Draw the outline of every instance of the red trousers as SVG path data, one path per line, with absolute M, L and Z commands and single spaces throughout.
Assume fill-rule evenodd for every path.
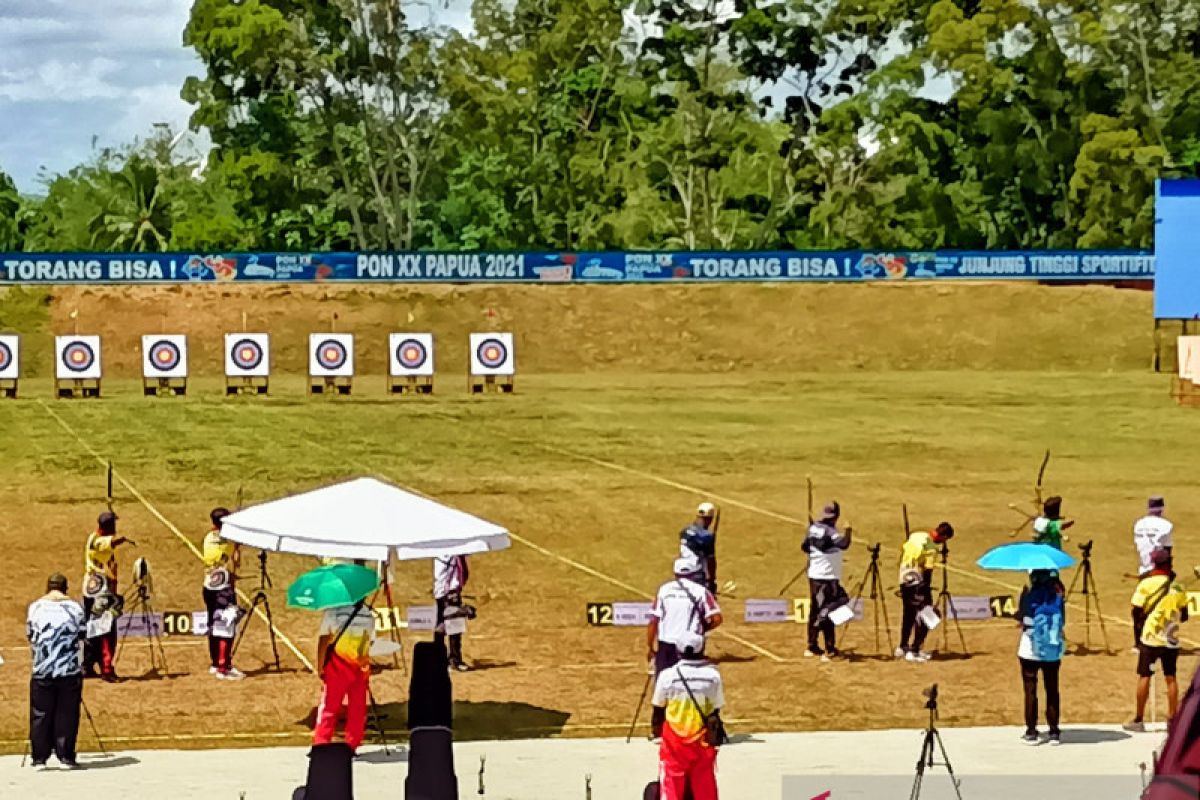
M 330 658 L 323 675 L 323 689 L 314 730 L 313 745 L 331 743 L 336 730 L 338 718 L 344 701 L 346 707 L 345 726 L 345 741 L 352 750 L 357 750 L 365 736 L 369 690 L 369 672 L 336 656 Z
M 664 732 L 660 750 L 661 784 L 660 800 L 719 800 L 715 772 L 717 750 L 700 742 L 686 743 Z

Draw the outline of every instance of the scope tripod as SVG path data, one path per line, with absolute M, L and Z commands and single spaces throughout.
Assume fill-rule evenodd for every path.
M 135 596 L 126 612 L 132 619 L 136 615 L 141 621 L 148 643 L 151 667 L 150 674 L 158 674 L 160 661 L 162 674 L 168 674 L 167 661 L 161 635 L 161 617 L 155 614 L 151 599 L 151 592 L 146 578 L 134 583 Z M 127 634 L 121 637 L 113 662 L 114 664 L 118 661 L 129 634 Z
M 1067 599 L 1073 594 L 1078 594 L 1083 597 L 1084 609 L 1085 631 L 1084 637 L 1085 641 L 1084 650 L 1091 650 L 1090 632 L 1092 621 L 1092 607 L 1095 606 L 1095 615 L 1098 620 L 1104 642 L 1105 652 L 1112 652 L 1107 634 L 1104 617 L 1100 605 L 1099 592 L 1092 568 L 1091 556 L 1094 540 L 1080 545 L 1081 555 L 1081 562 L 1066 593 Z M 1079 584 L 1082 576 L 1082 588 L 1077 592 L 1075 587 Z
M 878 654 L 880 645 L 880 615 L 882 617 L 888 644 L 887 655 L 893 651 L 890 624 L 887 612 L 887 605 L 880 570 L 879 561 L 882 544 L 877 543 L 869 547 L 871 558 L 869 565 L 852 597 L 852 609 L 858 608 L 865 596 L 872 601 L 872 614 L 874 629 L 874 645 Z M 845 625 L 844 636 L 848 631 L 853 619 Z M 864 595 L 869 586 L 869 594 Z
M 265 589 L 273 588 L 273 583 L 268 573 L 267 564 L 268 552 L 260 549 L 258 556 L 259 564 L 259 582 L 246 615 L 246 621 L 237 635 L 230 654 L 231 658 L 235 655 L 248 629 L 256 611 L 261 607 L 268 629 L 273 656 L 274 668 L 276 672 L 282 671 L 279 654 L 275 627 L 269 599 Z
M 926 768 L 940 766 L 945 767 L 950 777 L 956 798 L 962 800 L 960 782 L 955 775 L 942 739 L 936 725 L 938 715 L 937 694 L 937 684 L 927 691 L 928 699 L 926 704 L 929 714 L 929 721 L 924 736 L 921 753 L 916 765 L 914 781 L 910 795 L 910 800 L 919 800 Z M 942 762 L 934 761 L 937 754 L 941 756 Z
M 949 622 L 952 618 L 964 655 L 970 655 L 964 638 L 953 596 L 950 590 L 948 580 L 948 562 L 949 552 L 948 543 L 942 542 L 939 555 L 941 574 L 941 588 L 935 602 L 935 606 L 942 621 L 943 631 L 943 646 L 948 652 L 949 648 Z

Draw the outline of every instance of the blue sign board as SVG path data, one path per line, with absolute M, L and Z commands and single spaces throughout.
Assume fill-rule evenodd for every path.
M 656 252 L 401 253 L 394 252 L 159 254 L 0 253 L 0 283 L 57 284 L 90 283 L 131 284 L 229 282 L 468 282 L 491 283 L 542 282 L 852 282 L 906 280 L 991 280 L 1098 281 L 1152 280 L 1155 275 L 1155 255 L 1140 251 L 868 251 Z
M 1156 252 L 1160 266 L 1155 285 L 1155 319 L 1192 319 L 1200 317 L 1200 180 L 1160 180 L 1156 192 Z

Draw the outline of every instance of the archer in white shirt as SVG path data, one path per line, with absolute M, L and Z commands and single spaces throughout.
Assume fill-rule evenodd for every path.
M 1147 514 L 1136 521 L 1133 528 L 1133 536 L 1139 559 L 1139 576 L 1143 576 L 1152 570 L 1151 554 L 1159 548 L 1171 552 L 1173 545 L 1173 524 L 1164 517 L 1165 502 L 1162 496 L 1154 496 L 1148 499 Z

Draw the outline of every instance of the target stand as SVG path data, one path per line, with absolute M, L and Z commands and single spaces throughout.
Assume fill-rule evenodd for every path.
M 226 376 L 225 396 L 235 396 L 244 394 L 253 395 L 267 395 L 269 390 L 269 378 L 265 376 L 261 377 L 240 377 Z
M 18 396 L 18 379 L 0 379 L 0 398 L 16 399 Z
M 392 395 L 403 394 L 433 394 L 433 376 L 409 376 L 390 376 L 388 380 L 388 393 Z
M 351 396 L 353 377 L 315 376 L 310 376 L 308 387 L 310 396 L 314 395 L 337 396 Z
M 101 394 L 101 379 L 56 379 L 55 384 L 56 398 L 61 399 L 99 398 Z
M 168 378 L 143 378 L 143 395 L 149 397 L 172 396 L 186 396 L 187 378 L 176 379 Z
M 471 375 L 469 379 L 469 393 L 474 394 L 484 394 L 488 392 L 493 392 L 501 394 L 512 394 L 515 390 L 514 376 L 485 375 L 487 376 Z
M 0 398 L 16 398 L 18 394 L 19 366 L 19 350 L 20 344 L 19 337 L 15 335 L 0 335 Z

